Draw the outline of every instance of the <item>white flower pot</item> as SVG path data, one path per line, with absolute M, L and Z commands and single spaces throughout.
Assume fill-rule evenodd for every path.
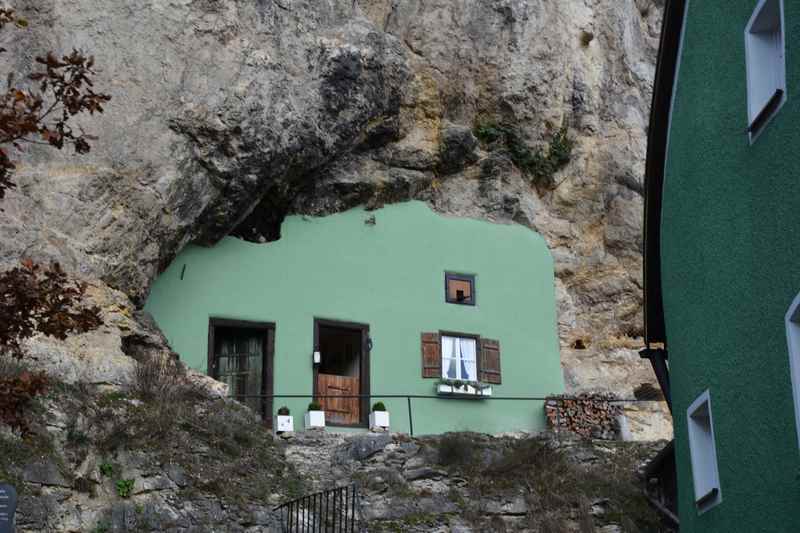
M 325 415 L 324 411 L 309 411 L 305 413 L 305 427 L 308 428 L 321 427 L 325 427 Z
M 277 433 L 290 432 L 294 432 L 293 421 L 293 416 L 283 415 L 277 415 L 275 429 Z
M 369 416 L 369 424 L 370 428 L 375 428 L 388 429 L 390 425 L 389 418 L 389 411 L 372 411 Z

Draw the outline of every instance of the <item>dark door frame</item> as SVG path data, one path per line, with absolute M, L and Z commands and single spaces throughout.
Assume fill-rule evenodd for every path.
M 319 351 L 319 330 L 321 326 L 325 326 L 358 331 L 361 333 L 361 354 L 359 368 L 359 394 L 367 396 L 361 398 L 359 404 L 359 424 L 329 424 L 335 427 L 368 427 L 369 421 L 370 367 L 370 361 L 371 343 L 368 324 L 320 318 L 314 318 L 313 347 L 314 351 Z M 318 384 L 319 369 L 317 364 L 313 364 L 313 394 L 315 398 L 319 395 Z
M 271 428 L 273 420 L 272 411 L 273 407 L 274 377 L 274 364 L 275 322 L 269 322 L 247 321 L 214 317 L 210 317 L 208 331 L 207 368 L 207 374 L 214 379 L 218 379 L 218 374 L 215 359 L 214 349 L 215 345 L 215 329 L 219 327 L 248 329 L 266 332 L 263 354 L 264 360 L 262 364 L 262 383 L 261 414 L 264 424 Z

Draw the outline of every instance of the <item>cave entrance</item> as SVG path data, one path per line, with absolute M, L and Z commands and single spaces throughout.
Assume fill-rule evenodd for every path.
M 368 426 L 369 397 L 353 397 L 359 395 L 369 395 L 369 326 L 365 324 L 316 319 L 314 326 L 315 351 L 319 353 L 319 362 L 315 364 L 314 379 L 314 396 L 320 396 L 319 401 L 326 414 L 326 423 L 335 426 Z M 340 399 L 334 396 L 345 396 Z

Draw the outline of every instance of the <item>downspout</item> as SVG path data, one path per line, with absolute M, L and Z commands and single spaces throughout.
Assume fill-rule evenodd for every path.
M 665 397 L 666 402 L 671 414 L 672 412 L 671 396 L 668 365 L 667 363 L 668 353 L 666 349 L 658 348 L 651 348 L 648 343 L 647 347 L 639 352 L 640 357 L 649 360 L 652 366 L 660 387 Z

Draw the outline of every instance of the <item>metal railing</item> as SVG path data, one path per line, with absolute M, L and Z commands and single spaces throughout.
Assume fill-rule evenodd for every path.
M 285 503 L 274 509 L 280 516 L 283 533 L 355 533 L 361 531 L 360 508 L 356 485 L 350 485 L 327 490 L 304 496 Z
M 313 399 L 317 400 L 330 398 L 341 399 L 366 399 L 370 401 L 374 399 L 406 399 L 406 404 L 410 435 L 414 437 L 414 427 L 412 399 L 427 400 L 468 401 L 506 401 L 545 402 L 549 400 L 564 400 L 583 401 L 587 400 L 619 405 L 634 404 L 666 404 L 664 399 L 620 398 L 611 398 L 601 395 L 596 398 L 578 395 L 522 396 L 488 396 L 466 397 L 462 395 L 445 395 L 405 394 L 356 394 L 334 395 L 312 394 L 248 394 L 246 395 L 232 395 L 231 398 L 241 401 L 251 398 L 268 399 L 276 399 L 280 398 L 289 399 Z M 557 434 L 560 430 L 560 422 L 553 429 Z

